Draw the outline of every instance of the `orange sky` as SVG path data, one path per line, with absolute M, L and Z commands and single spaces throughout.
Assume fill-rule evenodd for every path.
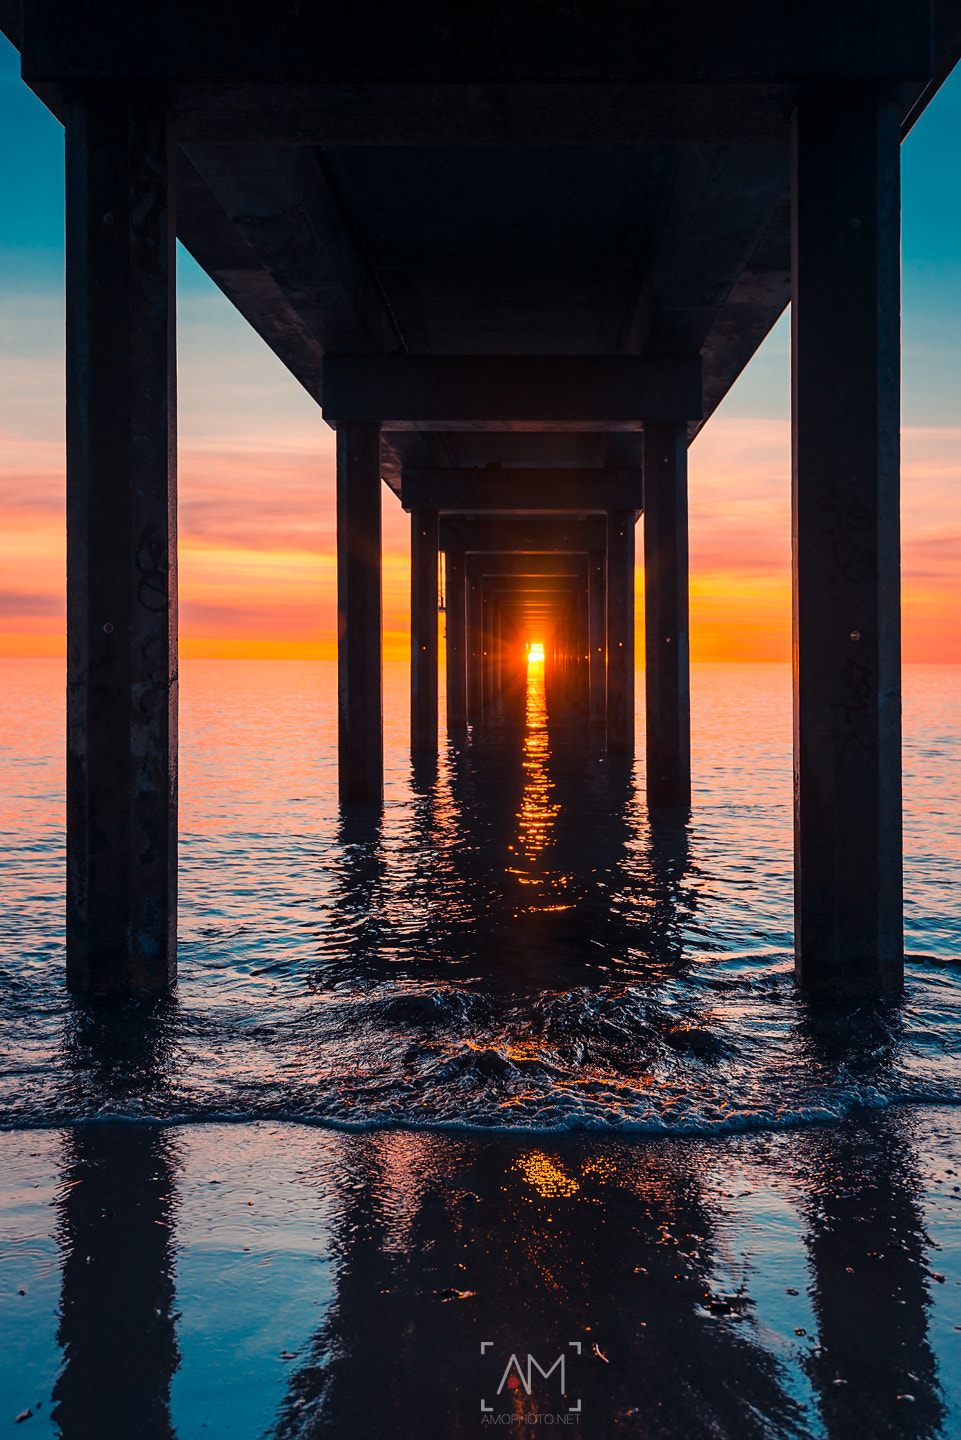
M 247 435 L 233 445 L 220 437 L 187 437 L 181 448 L 181 635 L 186 656 L 273 656 L 330 658 L 335 651 L 334 470 L 332 433 L 319 421 L 308 430 L 292 428 L 281 437 Z M 788 660 L 790 649 L 789 427 L 785 419 L 728 417 L 721 412 L 692 447 L 690 464 L 692 656 L 695 660 Z M 63 444 L 4 433 L 0 439 L 0 490 L 5 518 L 0 543 L 0 654 L 55 655 L 63 653 Z M 961 427 L 914 427 L 904 432 L 904 654 L 907 661 L 961 661 Z M 386 658 L 407 655 L 408 519 L 384 489 L 384 618 Z

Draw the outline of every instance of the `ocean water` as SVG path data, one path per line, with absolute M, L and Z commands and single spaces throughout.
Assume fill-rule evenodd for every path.
M 492 725 L 414 769 L 406 752 L 406 670 L 388 665 L 384 813 L 341 818 L 336 805 L 335 667 L 277 662 L 186 662 L 183 675 L 181 980 L 163 1001 L 82 1001 L 63 990 L 62 667 L 49 661 L 2 661 L 0 673 L 0 1435 L 109 1440 L 419 1440 L 551 1427 L 607 1440 L 961 1440 L 961 1041 L 961 825 L 957 788 L 961 667 L 911 667 L 905 673 L 906 981 L 903 993 L 875 1003 L 812 1007 L 792 987 L 790 673 L 779 665 L 694 668 L 694 804 L 688 821 L 653 821 L 644 807 L 643 764 L 615 766 L 589 732 L 552 722 L 532 671 L 524 724 Z
M 535 666 L 523 725 L 488 725 L 457 746 L 443 741 L 437 765 L 412 768 L 407 750 L 406 667 L 386 666 L 386 799 L 382 814 L 340 816 L 336 802 L 335 666 L 308 662 L 184 662 L 182 684 L 180 984 L 168 1001 L 107 1004 L 71 999 L 63 988 L 62 668 L 56 661 L 0 661 L 0 890 L 0 1124 L 32 1128 L 106 1117 L 166 1121 L 299 1120 L 340 1127 L 392 1126 L 705 1135 L 840 1119 L 863 1107 L 955 1102 L 961 1094 L 961 807 L 958 803 L 961 667 L 905 668 L 906 989 L 883 1003 L 824 1009 L 801 1001 L 792 986 L 790 672 L 780 665 L 695 666 L 693 680 L 694 805 L 688 822 L 653 819 L 645 807 L 643 765 L 615 764 L 588 730 L 551 723 Z

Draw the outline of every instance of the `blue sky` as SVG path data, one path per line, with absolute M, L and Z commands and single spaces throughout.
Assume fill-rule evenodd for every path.
M 961 381 L 961 72 L 954 72 L 902 146 L 904 418 L 910 424 L 951 424 L 958 418 Z M 0 195 L 0 295 L 21 294 L 59 296 L 62 292 L 63 246 L 63 133 L 59 124 L 19 78 L 19 57 L 12 44 L 0 36 Z M 266 364 L 267 374 L 276 382 L 265 348 L 230 312 L 201 270 L 181 251 L 179 280 L 185 320 L 192 320 L 206 332 L 206 344 L 241 362 L 238 345 L 251 363 Z M 771 415 L 787 413 L 787 326 L 784 320 L 727 402 L 728 412 Z M 17 344 L 29 349 L 51 343 L 46 328 L 17 327 Z

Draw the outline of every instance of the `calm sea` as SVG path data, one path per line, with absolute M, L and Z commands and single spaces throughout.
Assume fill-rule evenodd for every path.
M 654 823 L 645 808 L 643 764 L 616 766 L 589 732 L 551 725 L 535 675 L 529 687 L 526 726 L 486 728 L 461 745 L 442 744 L 437 769 L 412 769 L 407 749 L 406 668 L 386 666 L 386 801 L 382 816 L 340 818 L 336 801 L 336 667 L 321 663 L 186 661 L 182 678 L 180 985 L 167 1002 L 93 1006 L 69 999 L 63 988 L 62 668 L 58 661 L 0 661 L 0 885 L 4 902 L 0 950 L 0 1121 L 8 1127 L 46 1127 L 89 1118 L 305 1120 L 336 1127 L 470 1127 L 527 1131 L 587 1130 L 701 1135 L 841 1118 L 861 1107 L 954 1102 L 961 1092 L 961 810 L 959 792 L 961 666 L 905 668 L 906 941 L 909 957 L 904 995 L 826 1015 L 801 1004 L 792 986 L 790 670 L 778 665 L 694 667 L 694 803 L 689 823 Z

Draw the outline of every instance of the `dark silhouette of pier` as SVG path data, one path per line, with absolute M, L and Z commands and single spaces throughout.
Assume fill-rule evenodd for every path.
M 437 748 L 438 554 L 444 554 L 449 726 L 479 728 L 516 688 L 531 643 L 543 644 L 549 696 L 605 735 L 610 755 L 634 750 L 634 526 L 643 511 L 648 805 L 681 812 L 690 804 L 686 451 L 791 299 L 795 611 L 796 945 L 799 982 L 814 993 L 875 993 L 898 988 L 902 975 L 899 590 L 899 143 L 961 54 L 961 10 L 940 0 L 748 0 L 732 8 L 695 0 L 604 0 L 564 7 L 484 0 L 466 7 L 360 0 L 349 6 L 257 3 L 1 0 L 0 24 L 22 52 L 24 78 L 66 126 L 68 577 L 68 983 L 80 991 L 164 990 L 176 979 L 177 701 L 174 241 L 181 241 L 323 410 L 337 431 L 340 783 L 343 806 L 378 806 L 382 795 L 381 486 L 386 481 L 412 515 L 411 749 L 428 757 Z

